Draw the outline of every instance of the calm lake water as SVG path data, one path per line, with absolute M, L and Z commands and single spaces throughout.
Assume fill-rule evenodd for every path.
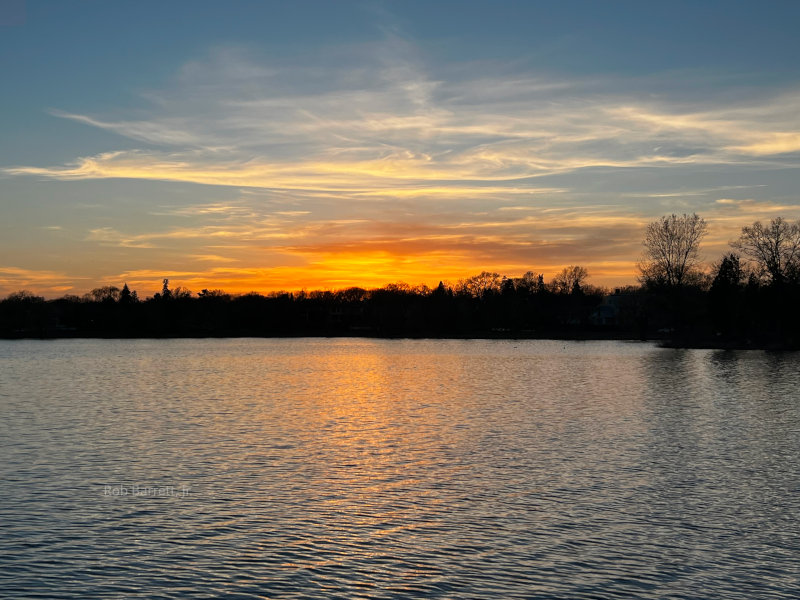
M 326 339 L 82 340 L 0 342 L 0 596 L 11 598 L 667 598 L 797 598 L 800 594 L 800 354 L 661 349 L 645 343 L 595 342 Z

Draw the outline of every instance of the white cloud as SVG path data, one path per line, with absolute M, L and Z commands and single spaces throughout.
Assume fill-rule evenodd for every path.
M 146 105 L 138 110 L 110 110 L 105 114 L 53 111 L 52 115 L 121 135 L 117 149 L 76 158 L 69 165 L 8 167 L 4 172 L 70 181 L 121 178 L 235 187 L 239 197 L 206 202 L 193 198 L 168 207 L 159 201 L 146 212 L 149 222 L 96 221 L 85 226 L 84 241 L 126 255 L 153 247 L 168 256 L 189 258 L 175 273 L 198 278 L 223 273 L 206 267 L 259 264 L 281 269 L 288 254 L 303 265 L 321 261 L 333 270 L 341 257 L 363 250 L 394 256 L 436 256 L 419 271 L 424 273 L 455 256 L 466 264 L 504 264 L 517 269 L 561 263 L 613 265 L 614 276 L 629 268 L 639 251 L 641 230 L 654 210 L 698 211 L 718 222 L 714 237 L 721 248 L 743 222 L 781 210 L 790 215 L 798 209 L 786 200 L 735 199 L 741 191 L 762 185 L 755 181 L 682 177 L 686 173 L 796 167 L 800 144 L 800 90 L 754 92 L 744 96 L 696 98 L 692 103 L 666 92 L 652 93 L 653 81 L 574 80 L 497 68 L 458 66 L 434 70 L 411 44 L 391 34 L 383 44 L 337 51 L 313 65 L 282 59 L 263 59 L 236 48 L 221 49 L 183 67 L 170 87 L 145 94 Z M 621 191 L 608 182 L 614 173 L 640 176 Z M 603 189 L 587 200 L 586 180 Z M 665 173 L 658 187 L 651 186 L 653 172 Z
M 152 179 L 229 186 L 295 190 L 373 193 L 403 186 L 458 188 L 459 184 L 496 182 L 503 187 L 529 187 L 525 179 L 592 168 L 679 167 L 689 165 L 763 165 L 800 149 L 800 91 L 749 100 L 750 104 L 687 107 L 674 101 L 654 100 L 635 92 L 612 92 L 593 82 L 550 80 L 531 73 L 494 77 L 483 73 L 451 80 L 430 74 L 413 46 L 392 34 L 366 58 L 350 56 L 344 67 L 322 69 L 318 66 L 261 61 L 238 49 L 218 49 L 206 60 L 186 64 L 171 88 L 146 95 L 150 103 L 142 118 L 110 118 L 55 111 L 51 114 L 117 133 L 130 140 L 160 146 L 163 150 L 127 149 L 76 158 L 72 164 L 54 167 L 23 166 L 4 169 L 7 173 L 70 180 L 108 178 Z M 467 193 L 481 193 L 471 184 Z

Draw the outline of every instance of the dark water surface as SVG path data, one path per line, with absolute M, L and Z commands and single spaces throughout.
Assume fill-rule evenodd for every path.
M 133 340 L 0 341 L 0 596 L 6 598 L 722 598 L 800 598 L 800 355 L 660 349 L 648 344 L 596 342 L 319 339 Z

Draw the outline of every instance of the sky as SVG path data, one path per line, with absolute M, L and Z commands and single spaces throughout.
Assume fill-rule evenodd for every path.
M 800 218 L 800 2 L 620 2 L 324 1 L 135 2 L 0 0 L 0 297 L 24 288 L 51 298 L 127 282 L 142 298 L 160 290 L 162 278 L 196 292 L 208 287 L 233 292 L 375 287 L 394 282 L 435 285 L 489 270 L 516 277 L 530 270 L 550 278 L 566 265 L 585 265 L 595 286 L 635 283 L 645 224 L 664 214 L 698 212 L 710 226 L 700 254 L 711 265 L 746 224 L 777 217 Z

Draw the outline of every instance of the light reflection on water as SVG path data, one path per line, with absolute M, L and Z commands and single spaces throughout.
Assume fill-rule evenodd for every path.
M 800 378 L 798 354 L 661 349 L 645 344 L 598 342 L 317 339 L 247 340 L 85 340 L 0 342 L 0 475 L 0 596 L 91 597 L 381 598 L 426 597 L 457 598 L 701 598 L 794 598 L 798 589 L 800 538 Z M 139 486 L 174 486 L 173 494 L 115 496 L 105 491 Z

